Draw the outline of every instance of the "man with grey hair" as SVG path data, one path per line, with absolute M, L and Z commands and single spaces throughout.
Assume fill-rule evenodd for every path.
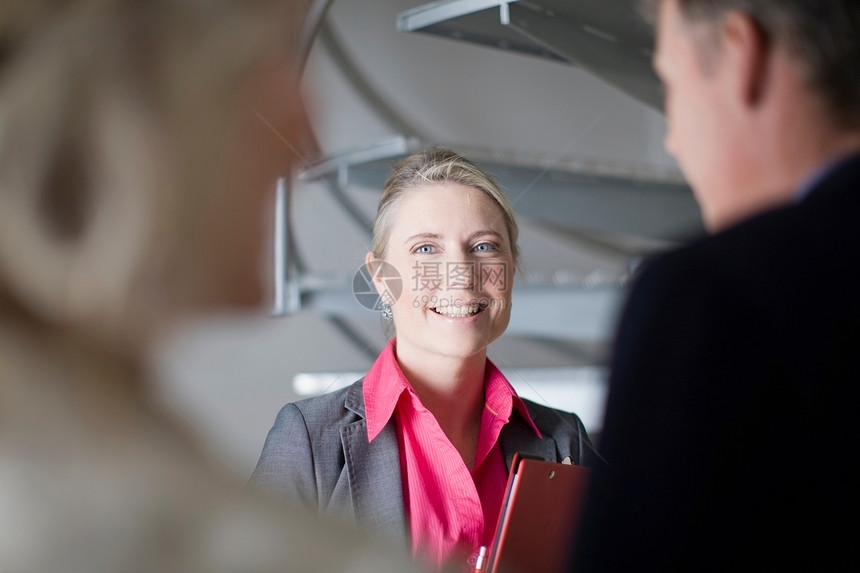
M 860 21 L 860 3 L 855 0 L 661 0 L 656 3 L 657 44 L 653 64 L 665 88 L 666 149 L 676 157 L 694 191 L 710 236 L 647 264 L 633 287 L 619 325 L 611 366 L 610 391 L 600 447 L 612 468 L 595 474 L 570 570 L 580 572 L 642 570 L 676 571 L 813 569 L 834 570 L 853 557 L 852 529 L 844 525 L 857 514 L 857 472 L 851 456 L 858 437 L 852 388 L 860 378 L 860 299 L 856 294 L 856 263 L 860 258 Z

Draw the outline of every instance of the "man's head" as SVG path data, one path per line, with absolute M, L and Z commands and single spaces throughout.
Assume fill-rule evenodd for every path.
M 697 196 L 708 228 L 718 229 L 772 205 L 787 201 L 808 171 L 826 158 L 846 151 L 845 134 L 855 145 L 860 128 L 860 13 L 860 3 L 855 0 L 806 1 L 756 0 L 657 0 L 657 46 L 653 62 L 666 90 L 667 150 L 677 158 Z

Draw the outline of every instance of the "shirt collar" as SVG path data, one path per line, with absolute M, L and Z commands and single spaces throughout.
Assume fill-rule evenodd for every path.
M 392 338 L 380 354 L 364 378 L 363 392 L 368 433 L 368 441 L 372 441 L 381 431 L 391 418 L 402 393 L 409 390 L 411 386 L 400 368 L 395 356 L 396 339 Z M 542 436 L 531 417 L 525 404 L 501 372 L 488 358 L 487 360 L 484 383 L 485 387 L 485 409 L 507 422 L 514 409 L 533 430 L 538 438 Z
M 363 391 L 368 432 L 368 441 L 372 441 L 381 431 L 391 417 L 402 393 L 407 390 L 410 386 L 396 360 L 395 351 L 395 339 L 392 338 L 377 358 L 375 362 L 364 378 Z
M 823 181 L 843 163 L 857 155 L 855 154 L 848 154 L 838 156 L 823 163 L 819 166 L 808 176 L 804 179 L 803 183 L 799 186 L 795 196 L 795 203 L 800 203 Z
M 538 438 L 542 437 L 540 432 L 531 417 L 525 404 L 505 377 L 492 361 L 487 359 L 485 378 L 485 409 L 495 416 L 508 421 L 514 409 L 533 430 Z

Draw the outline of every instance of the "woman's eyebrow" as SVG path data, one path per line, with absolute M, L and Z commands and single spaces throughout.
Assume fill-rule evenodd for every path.
M 402 242 L 406 244 L 419 239 L 437 239 L 442 238 L 440 234 L 428 232 L 423 232 L 412 235 Z M 469 240 L 473 240 L 478 237 L 489 235 L 493 236 L 499 239 L 503 239 L 503 235 L 495 230 L 487 229 L 485 230 L 479 230 L 474 232 L 469 236 Z
M 485 230 L 480 230 L 475 232 L 470 235 L 470 240 L 476 238 L 480 236 L 491 235 L 500 239 L 502 239 L 504 235 L 494 230 L 489 229 Z
M 411 236 L 404 240 L 404 244 L 405 244 L 417 239 L 439 239 L 441 235 L 434 233 L 427 232 L 423 232 Z

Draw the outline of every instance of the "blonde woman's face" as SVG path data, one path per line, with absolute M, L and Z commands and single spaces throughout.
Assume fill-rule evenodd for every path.
M 386 249 L 385 261 L 397 269 L 403 281 L 403 293 L 392 305 L 399 353 L 410 348 L 424 353 L 456 357 L 465 357 L 483 350 L 504 332 L 510 320 L 511 291 L 515 267 L 512 248 L 501 208 L 485 192 L 459 184 L 447 182 L 427 185 L 408 190 L 397 202 Z

